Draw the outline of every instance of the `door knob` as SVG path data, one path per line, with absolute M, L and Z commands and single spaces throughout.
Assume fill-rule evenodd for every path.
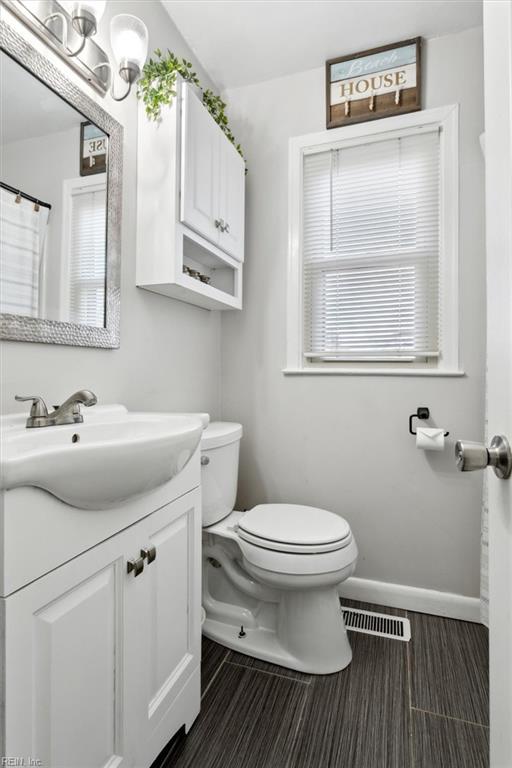
M 512 452 L 507 438 L 501 435 L 493 436 L 489 449 L 484 444 L 466 441 L 457 441 L 455 447 L 455 452 L 457 467 L 460 471 L 472 471 L 485 468 L 489 466 L 493 467 L 496 476 L 501 479 L 507 479 L 510 475 L 512 471 Z

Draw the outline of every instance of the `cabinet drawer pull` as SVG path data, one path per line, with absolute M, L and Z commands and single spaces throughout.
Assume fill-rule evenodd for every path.
M 127 572 L 128 574 L 133 571 L 135 578 L 142 573 L 144 569 L 144 557 L 138 557 L 140 558 L 132 559 L 127 561 Z
M 147 563 L 148 565 L 153 562 L 156 558 L 156 547 L 153 545 L 145 548 L 141 548 L 140 553 L 142 560 L 147 559 Z

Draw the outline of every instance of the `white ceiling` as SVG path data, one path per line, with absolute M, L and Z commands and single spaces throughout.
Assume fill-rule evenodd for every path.
M 205 69 L 221 89 L 245 85 L 322 66 L 327 59 L 416 36 L 436 37 L 482 25 L 482 0 L 161 0 L 167 11 Z
M 78 126 L 85 118 L 65 101 L 2 51 L 0 58 L 0 87 L 4 107 L 1 111 L 1 143 L 6 144 L 11 142 L 33 138 L 67 130 L 74 126 Z

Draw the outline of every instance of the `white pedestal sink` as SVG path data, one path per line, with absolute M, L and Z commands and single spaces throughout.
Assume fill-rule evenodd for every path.
M 27 429 L 25 425 L 27 413 L 2 417 L 0 422 L 1 436 L 0 489 L 7 490 L 24 486 L 33 486 L 47 491 L 68 505 L 84 509 L 96 510 L 109 508 L 152 490 L 170 480 L 184 468 L 198 446 L 202 432 L 208 422 L 207 414 L 189 414 L 130 412 L 122 405 L 98 406 L 84 412 L 84 422 L 80 424 Z

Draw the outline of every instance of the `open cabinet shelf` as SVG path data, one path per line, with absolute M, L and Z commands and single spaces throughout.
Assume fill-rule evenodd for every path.
M 242 309 L 242 265 L 205 242 L 194 233 L 186 232 L 181 227 L 178 236 L 177 253 L 180 253 L 172 278 L 164 282 L 139 284 L 140 287 L 208 309 Z M 210 279 L 209 283 L 192 276 L 183 270 L 187 267 Z

